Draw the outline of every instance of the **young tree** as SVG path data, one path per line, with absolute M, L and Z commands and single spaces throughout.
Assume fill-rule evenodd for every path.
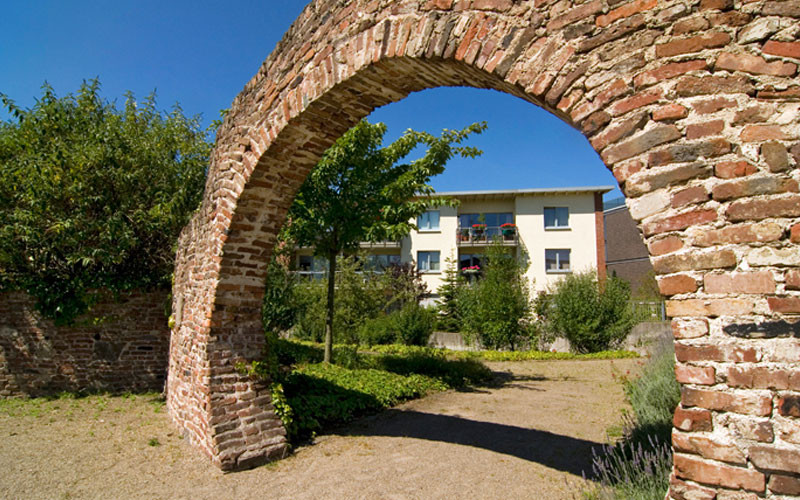
M 494 243 L 487 249 L 486 262 L 482 275 L 473 285 L 460 288 L 457 300 L 459 311 L 466 333 L 478 336 L 485 348 L 509 348 L 513 350 L 530 337 L 529 321 L 530 307 L 528 284 L 524 276 L 524 266 L 501 243 Z
M 1 93 L 0 99 L 13 119 L 0 125 L 0 289 L 22 289 L 35 298 L 38 308 L 46 315 L 64 324 L 87 310 L 96 298 L 97 290 L 120 291 L 169 285 L 174 259 L 174 241 L 201 200 L 211 146 L 206 140 L 206 132 L 199 125 L 199 117 L 186 118 L 177 104 L 169 115 L 157 110 L 154 94 L 138 102 L 128 93 L 122 110 L 100 97 L 98 80 L 83 83 L 75 96 L 58 97 L 46 83 L 41 97 L 31 109 L 21 109 Z
M 458 261 L 455 257 L 451 256 L 445 260 L 446 265 L 442 284 L 437 291 L 440 297 L 439 304 L 440 309 L 439 313 L 438 322 L 439 327 L 449 332 L 455 332 L 459 331 L 461 325 L 461 321 L 458 310 L 458 297 L 459 291 L 464 284 L 464 279 L 460 274 L 458 267 Z
M 442 172 L 447 161 L 455 155 L 473 157 L 481 153 L 477 149 L 458 145 L 473 133 L 480 133 L 485 127 L 485 123 L 477 123 L 458 131 L 444 130 L 439 138 L 424 132 L 408 130 L 396 141 L 385 147 L 381 147 L 386 128 L 385 124 L 371 124 L 364 120 L 347 132 L 329 148 L 299 190 L 288 216 L 288 230 L 295 243 L 313 247 L 316 254 L 328 259 L 328 290 L 324 361 L 331 362 L 333 335 L 336 256 L 345 251 L 355 250 L 361 241 L 376 241 L 402 238 L 414 227 L 414 220 L 431 206 L 445 204 L 447 200 L 430 197 L 434 190 L 428 183 L 431 177 Z M 407 163 L 400 162 L 421 144 L 428 147 L 423 157 Z

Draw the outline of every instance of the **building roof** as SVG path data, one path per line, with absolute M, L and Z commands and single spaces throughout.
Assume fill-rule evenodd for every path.
M 437 192 L 432 195 L 437 196 L 457 197 L 462 198 L 466 197 L 480 199 L 488 199 L 511 198 L 520 196 L 537 195 L 560 194 L 591 193 L 597 192 L 604 193 L 612 191 L 615 186 L 586 186 L 555 188 L 538 188 L 507 190 L 486 190 L 464 191 Z

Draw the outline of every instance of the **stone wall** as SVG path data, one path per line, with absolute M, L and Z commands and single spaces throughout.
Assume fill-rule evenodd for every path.
M 225 470 L 248 467 L 286 453 L 285 433 L 270 403 L 266 385 L 236 372 L 235 363 L 261 357 L 265 346 L 258 318 L 268 257 L 293 195 L 327 146 L 375 108 L 429 87 L 461 85 L 499 90 L 545 108 L 582 132 L 619 182 L 644 238 L 673 322 L 682 402 L 675 415 L 673 498 L 745 498 L 755 496 L 800 495 L 800 221 L 800 86 L 797 78 L 800 55 L 800 0 L 317 0 L 310 3 L 234 102 L 218 134 L 202 208 L 182 233 L 176 263 L 173 307 L 181 313 L 172 334 L 167 404 L 170 414 L 189 440 Z
M 166 377 L 169 340 L 166 312 L 168 291 L 144 293 L 136 293 L 123 296 L 119 302 L 105 301 L 97 305 L 90 314 L 78 319 L 75 325 L 68 327 L 56 327 L 51 320 L 44 320 L 34 309 L 32 299 L 22 292 L 0 293 L 0 396 L 40 396 L 65 391 L 92 390 L 121 391 L 163 390 Z

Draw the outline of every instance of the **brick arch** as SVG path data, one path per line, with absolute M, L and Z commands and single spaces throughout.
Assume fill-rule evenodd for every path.
M 248 467 L 285 454 L 284 429 L 273 412 L 267 386 L 238 374 L 235 363 L 260 357 L 264 348 L 259 312 L 267 261 L 277 231 L 300 184 L 326 148 L 347 129 L 376 108 L 426 88 L 457 85 L 497 89 L 546 108 L 583 132 L 619 181 L 643 233 L 673 320 L 682 402 L 676 412 L 673 442 L 676 452 L 672 497 L 725 495 L 740 489 L 761 494 L 800 494 L 800 325 L 794 323 L 800 310 L 800 196 L 798 190 L 800 155 L 800 87 L 797 83 L 800 4 L 796 1 L 704 0 L 400 0 L 316 0 L 305 10 L 235 101 L 218 134 L 202 207 L 181 235 L 176 263 L 173 308 L 175 312 L 167 390 L 169 412 L 188 438 L 224 470 Z

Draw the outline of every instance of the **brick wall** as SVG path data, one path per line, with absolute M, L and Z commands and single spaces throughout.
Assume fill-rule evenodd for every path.
M 317 0 L 309 4 L 236 99 L 218 133 L 202 207 L 182 233 L 176 263 L 173 307 L 181 312 L 172 333 L 167 406 L 186 438 L 226 471 L 256 464 L 286 453 L 285 433 L 271 406 L 267 386 L 236 372 L 235 363 L 261 357 L 265 346 L 258 316 L 267 259 L 295 192 L 327 146 L 375 108 L 429 87 L 461 85 L 499 90 L 545 108 L 583 133 L 619 182 L 649 250 L 673 322 L 683 398 L 675 417 L 673 498 L 738 498 L 800 494 L 800 388 L 797 384 L 800 355 L 800 188 L 800 88 L 798 84 L 800 5 L 797 0 Z
M 119 391 L 163 390 L 166 377 L 169 337 L 165 308 L 168 291 L 145 293 L 136 293 L 123 296 L 119 303 L 104 301 L 94 308 L 91 315 L 80 318 L 75 325 L 68 327 L 56 327 L 51 320 L 43 320 L 33 307 L 33 301 L 23 293 L 0 293 L 0 396 L 41 395 L 85 389 Z

